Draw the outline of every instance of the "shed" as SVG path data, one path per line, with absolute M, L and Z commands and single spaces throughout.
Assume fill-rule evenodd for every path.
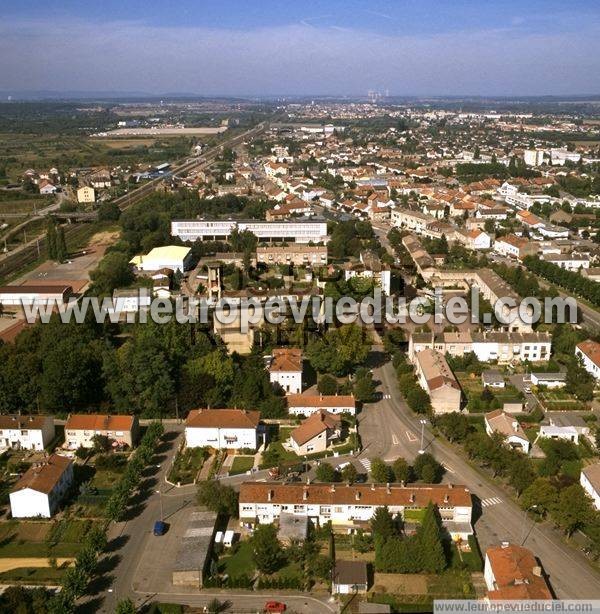
M 332 575 L 332 594 L 340 594 L 365 593 L 368 589 L 368 583 L 367 562 L 358 560 L 352 561 L 339 560 L 335 563 Z

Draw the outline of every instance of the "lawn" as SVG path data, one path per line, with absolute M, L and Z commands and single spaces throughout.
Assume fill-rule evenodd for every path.
M 66 571 L 67 567 L 63 568 L 41 567 L 23 567 L 0 573 L 0 583 L 13 584 L 37 584 L 56 585 L 60 584 L 62 577 Z
M 58 522 L 54 521 L 43 522 L 21 521 L 12 520 L 7 522 L 0 523 L 0 557 L 74 557 L 79 551 L 84 537 L 93 524 L 88 520 L 64 519 Z
M 245 473 L 253 467 L 254 463 L 254 456 L 236 456 L 234 459 L 229 472 L 230 475 L 235 475 Z
M 252 576 L 255 571 L 255 567 L 253 559 L 251 544 L 249 540 L 239 542 L 231 550 L 226 551 L 226 555 L 221 557 L 218 564 L 218 569 L 220 573 L 225 573 L 232 577 L 238 577 L 242 575 L 247 575 Z
M 207 448 L 185 448 L 178 453 L 176 457 L 173 465 L 169 473 L 168 480 L 173 483 L 189 484 L 193 483 L 198 473 L 209 455 Z
M 405 521 L 414 522 L 421 522 L 425 515 L 426 509 L 405 509 L 403 517 Z

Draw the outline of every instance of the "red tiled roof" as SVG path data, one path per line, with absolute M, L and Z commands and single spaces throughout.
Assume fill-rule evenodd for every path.
M 592 340 L 586 340 L 579 343 L 576 347 L 584 354 L 595 364 L 600 368 L 600 343 L 596 342 Z
M 71 463 L 69 458 L 55 454 L 52 454 L 43 464 L 36 466 L 33 464 L 14 486 L 11 492 L 16 492 L 28 488 L 48 494 L 51 492 Z
M 305 420 L 296 428 L 291 432 L 291 436 L 298 445 L 303 445 L 324 431 L 328 429 L 332 430 L 339 426 L 341 422 L 341 418 L 337 415 L 333 415 L 323 409 L 313 414 Z
M 319 395 L 297 394 L 289 394 L 287 398 L 289 408 L 296 407 L 313 407 L 326 409 L 332 407 L 342 407 L 355 406 L 355 399 L 353 395 Z
M 270 367 L 270 371 L 280 371 L 284 372 L 297 371 L 302 371 L 302 350 L 297 348 L 277 348 L 272 351 L 273 359 Z
M 237 409 L 196 409 L 189 412 L 186 422 L 186 427 L 201 428 L 256 428 L 260 419 L 260 412 Z
M 282 484 L 278 482 L 245 482 L 241 484 L 239 498 L 240 503 L 267 503 L 271 494 L 270 502 L 277 504 L 300 504 L 308 502 L 315 504 L 357 504 L 375 506 L 401 506 L 426 507 L 430 501 L 442 508 L 457 507 L 472 507 L 470 490 L 464 486 L 439 484 L 433 485 L 428 484 L 404 486 L 394 484 L 389 486 L 372 484 Z M 307 498 L 303 499 L 306 491 Z
M 112 415 L 90 414 L 73 414 L 69 416 L 65 425 L 65 430 L 85 430 L 108 431 L 130 431 L 133 427 L 134 421 L 134 417 L 129 415 Z
M 495 578 L 496 590 L 488 591 L 487 597 L 494 600 L 503 599 L 552 599 L 551 593 L 534 556 L 530 550 L 517 545 L 512 544 L 505 546 L 501 546 L 489 548 L 486 553 Z

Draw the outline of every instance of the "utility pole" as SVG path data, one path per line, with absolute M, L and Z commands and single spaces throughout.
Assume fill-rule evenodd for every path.
M 164 518 L 163 508 L 162 495 L 162 491 L 160 490 L 156 490 L 157 494 L 159 494 L 160 508 L 160 518 L 161 522 L 162 522 Z
M 419 454 L 424 454 L 424 427 L 426 423 L 426 420 L 422 419 L 420 420 L 421 426 L 421 439 L 420 448 L 418 451 Z

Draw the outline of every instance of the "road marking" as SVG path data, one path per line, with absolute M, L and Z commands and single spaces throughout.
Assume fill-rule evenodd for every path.
M 406 432 L 406 436 L 409 442 L 413 442 L 417 441 L 417 437 L 410 431 L 407 430 Z
M 392 439 L 393 445 L 397 445 L 399 444 L 399 440 L 398 439 L 394 433 L 392 433 Z
M 442 465 L 446 471 L 451 472 L 449 473 L 454 473 L 454 470 L 449 466 L 443 463 L 442 464 Z
M 495 505 L 502 503 L 502 499 L 498 497 L 493 497 L 491 498 L 483 499 L 481 502 L 482 507 L 487 507 Z
M 371 460 L 369 459 L 361 459 L 360 462 L 367 471 L 369 472 L 371 468 Z

